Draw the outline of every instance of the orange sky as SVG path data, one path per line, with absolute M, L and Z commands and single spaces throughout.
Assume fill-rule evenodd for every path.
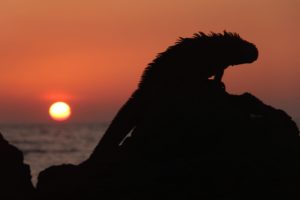
M 235 93 L 250 92 L 260 98 L 266 103 L 285 110 L 294 118 L 300 121 L 300 54 L 300 0 L 294 0 L 174 0 L 80 0 L 0 0 L 0 123 L 43 123 L 52 121 L 48 115 L 48 108 L 53 101 L 64 100 L 70 103 L 73 109 L 72 122 L 91 122 L 110 121 L 120 106 L 124 103 L 136 86 L 143 69 L 156 55 L 175 42 L 179 36 L 188 37 L 198 31 L 208 32 L 212 31 L 219 32 L 224 30 L 238 32 L 244 38 L 256 44 L 260 52 L 259 60 L 254 64 L 233 68 L 226 71 L 225 76 L 225 82 L 229 91 Z

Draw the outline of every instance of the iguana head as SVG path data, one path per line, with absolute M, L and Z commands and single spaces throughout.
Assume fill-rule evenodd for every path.
M 218 48 L 216 48 L 216 50 L 219 56 L 218 58 L 220 63 L 228 66 L 231 65 L 236 65 L 255 62 L 254 61 L 258 59 L 258 51 L 255 45 L 241 38 L 238 34 L 234 33 L 229 33 L 224 31 L 224 34 L 220 34 L 216 36 L 212 35 L 212 37 L 219 37 L 219 42 L 217 39 L 216 41 Z

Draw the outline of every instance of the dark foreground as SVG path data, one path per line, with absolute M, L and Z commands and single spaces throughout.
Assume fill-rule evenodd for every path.
M 147 116 L 137 125 L 132 134 L 116 152 L 101 157 L 88 160 L 77 166 L 71 165 L 53 166 L 41 172 L 36 189 L 32 186 L 29 166 L 23 163 L 23 156 L 21 151 L 7 143 L 5 139 L 0 136 L 0 199 L 52 199 L 159 199 L 241 199 L 265 197 L 270 198 L 281 197 L 285 199 L 300 197 L 300 148 L 299 131 L 296 125 L 285 112 L 266 105 L 255 97 L 248 93 L 241 95 L 232 95 L 227 93 L 222 86 L 212 81 L 208 81 L 197 91 L 184 90 L 170 98 L 165 104 L 153 105 L 151 114 Z

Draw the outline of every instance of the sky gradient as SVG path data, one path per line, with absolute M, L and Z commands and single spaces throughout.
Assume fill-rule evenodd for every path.
M 225 30 L 239 33 L 241 37 L 256 44 L 260 53 L 258 61 L 249 65 L 244 65 L 226 70 L 224 80 L 228 90 L 233 93 L 238 94 L 248 91 L 268 104 L 287 111 L 296 121 L 300 121 L 300 55 L 300 0 L 218 0 L 214 1 L 208 0 L 141 0 L 87 0 L 83 1 L 69 0 L 1 0 L 0 8 L 0 123 L 47 123 L 52 121 L 48 114 L 48 107 L 55 101 L 66 101 L 71 105 L 73 114 L 69 122 L 93 122 L 110 121 L 120 107 L 128 98 L 137 85 L 144 68 L 153 60 L 156 54 L 163 51 L 180 37 L 189 37 L 200 30 L 207 33 L 211 31 L 218 32 Z

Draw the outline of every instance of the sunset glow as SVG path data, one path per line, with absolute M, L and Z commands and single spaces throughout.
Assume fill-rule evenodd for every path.
M 42 1 L 32 0 L 25 1 L 17 0 L 1 0 L 0 5 L 0 111 L 0 123 L 47 123 L 52 121 L 47 113 L 48 105 L 56 101 L 72 102 L 77 114 L 68 120 L 75 123 L 102 121 L 110 121 L 136 88 L 142 74 L 147 65 L 152 62 L 156 55 L 175 43 L 179 37 L 191 37 L 195 32 L 202 31 L 206 33 L 227 31 L 240 33 L 241 37 L 255 44 L 259 50 L 259 59 L 255 63 L 228 68 L 223 79 L 228 92 L 235 94 L 240 94 L 248 92 L 258 97 L 266 103 L 286 111 L 294 118 L 300 122 L 300 95 L 299 91 L 300 77 L 300 28 L 299 24 L 300 14 L 300 0 L 256 0 L 248 1 L 232 0 L 222 1 L 200 0 L 186 0 L 142 1 L 135 0 L 121 1 L 108 0 L 98 1 L 94 0 L 78 1 L 65 0 L 55 1 L 46 0 Z
M 71 114 L 71 109 L 69 105 L 64 102 L 56 102 L 51 105 L 49 109 L 49 113 L 52 118 L 53 119 L 57 121 L 63 121 L 69 118 Z

